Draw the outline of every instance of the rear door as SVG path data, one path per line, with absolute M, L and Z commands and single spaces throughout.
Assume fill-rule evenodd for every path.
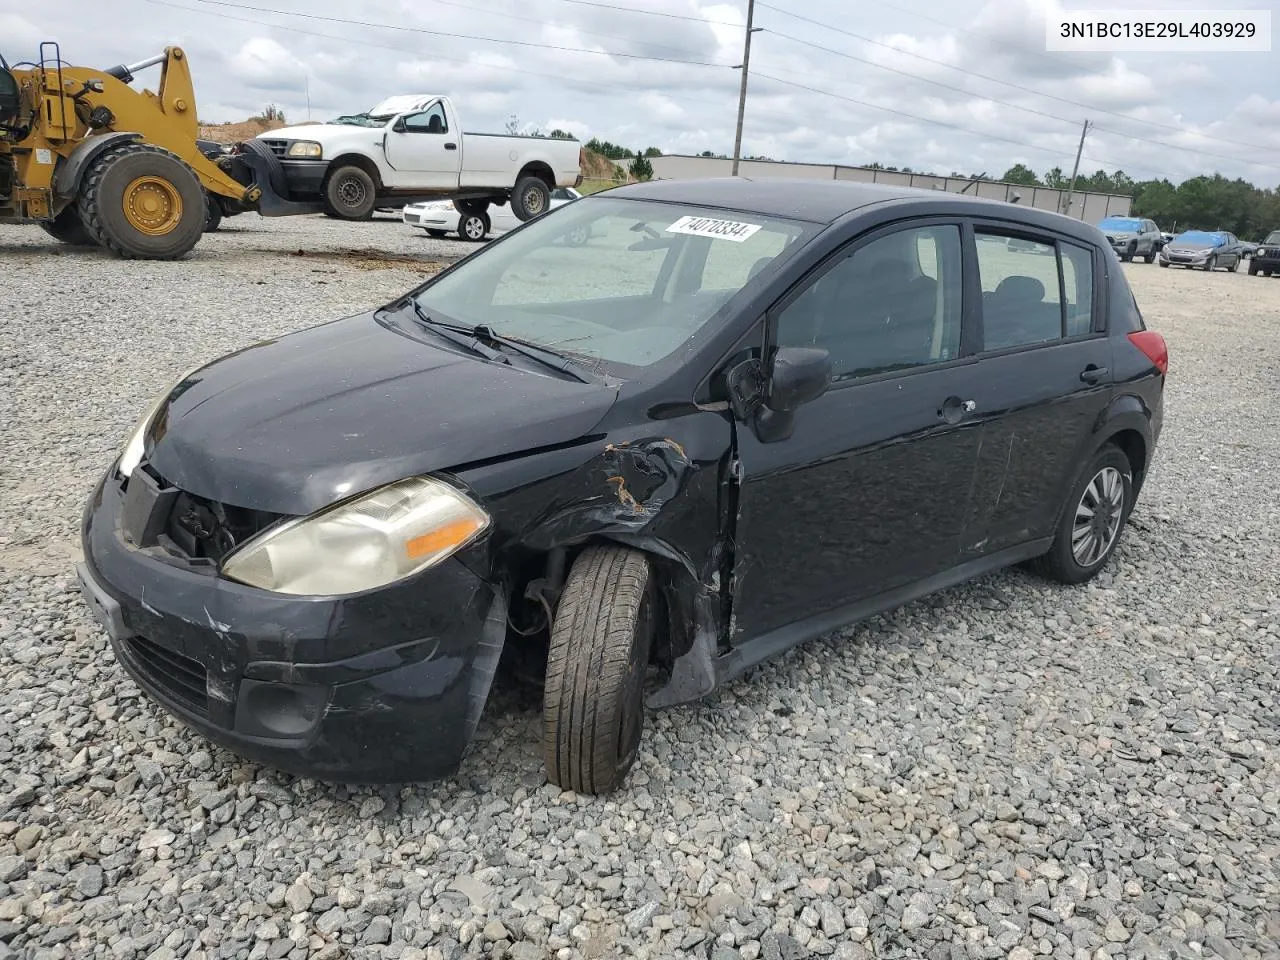
M 453 189 L 458 188 L 461 159 L 461 133 L 451 129 L 448 116 L 442 103 L 438 101 L 420 111 L 404 115 L 397 127 L 386 132 L 384 145 L 387 162 L 394 174 L 389 185 L 402 188 Z
M 954 565 L 970 495 L 982 426 L 965 404 L 980 387 L 978 365 L 962 355 L 963 286 L 961 229 L 957 220 L 909 220 L 858 239 L 820 266 L 769 313 L 769 342 L 777 346 L 817 346 L 830 351 L 834 376 L 827 393 L 795 410 L 794 431 L 784 440 L 763 443 L 746 423 L 737 428 L 737 455 L 741 473 L 735 540 L 733 638 L 741 641 L 939 573 Z
M 1113 397 L 1112 348 L 1105 331 L 1103 309 L 1107 271 L 1122 269 L 1113 253 L 1058 236 L 975 220 L 974 263 L 981 292 L 978 409 L 987 415 L 970 512 L 963 537 L 961 559 L 969 559 L 1051 534 L 1069 484 L 1079 468 L 1098 419 Z M 1013 238 L 1024 241 L 1016 253 L 998 240 Z

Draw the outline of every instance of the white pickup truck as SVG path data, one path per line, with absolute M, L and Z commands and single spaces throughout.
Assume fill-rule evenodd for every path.
M 581 184 L 581 147 L 576 140 L 463 132 L 456 112 L 448 97 L 436 95 L 407 95 L 388 98 L 365 113 L 267 131 L 256 138 L 271 153 L 271 185 L 281 197 L 297 203 L 314 203 L 331 217 L 352 220 L 368 219 L 375 209 L 394 208 L 429 199 L 452 198 L 460 211 L 483 213 L 490 204 L 511 203 L 512 211 L 522 222 L 547 211 L 552 189 Z

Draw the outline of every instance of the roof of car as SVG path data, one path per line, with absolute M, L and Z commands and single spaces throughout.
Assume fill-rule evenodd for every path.
M 1089 229 L 1082 222 L 1053 212 L 955 192 L 857 181 L 771 177 L 756 179 L 739 177 L 655 180 L 612 188 L 607 195 L 732 209 L 764 216 L 775 216 L 826 224 L 860 208 L 887 202 L 914 200 L 939 204 L 959 203 L 972 207 L 973 214 L 998 216 L 1061 229 L 1066 223 Z

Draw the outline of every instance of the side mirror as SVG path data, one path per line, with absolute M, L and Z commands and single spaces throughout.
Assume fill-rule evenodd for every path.
M 405 132 L 407 128 L 405 120 L 402 115 L 394 120 L 392 127 L 393 132 L 401 133 Z
M 831 377 L 831 360 L 826 349 L 801 347 L 782 347 L 775 353 L 766 389 L 765 406 L 775 412 L 788 413 L 822 395 L 828 388 Z

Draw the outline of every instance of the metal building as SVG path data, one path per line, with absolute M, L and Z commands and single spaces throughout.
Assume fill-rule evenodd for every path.
M 1032 187 L 995 181 L 892 172 L 867 167 L 752 160 L 741 160 L 739 166 L 739 175 L 757 177 L 769 176 L 873 182 L 974 194 L 981 197 L 1022 204 L 1056 212 L 1063 212 L 1068 191 L 1044 187 Z M 704 177 L 731 176 L 732 159 L 677 155 L 650 157 L 655 179 L 680 179 Z M 1075 191 L 1072 199 L 1070 215 L 1095 225 L 1107 216 L 1125 216 L 1129 215 L 1132 199 L 1128 196 Z

